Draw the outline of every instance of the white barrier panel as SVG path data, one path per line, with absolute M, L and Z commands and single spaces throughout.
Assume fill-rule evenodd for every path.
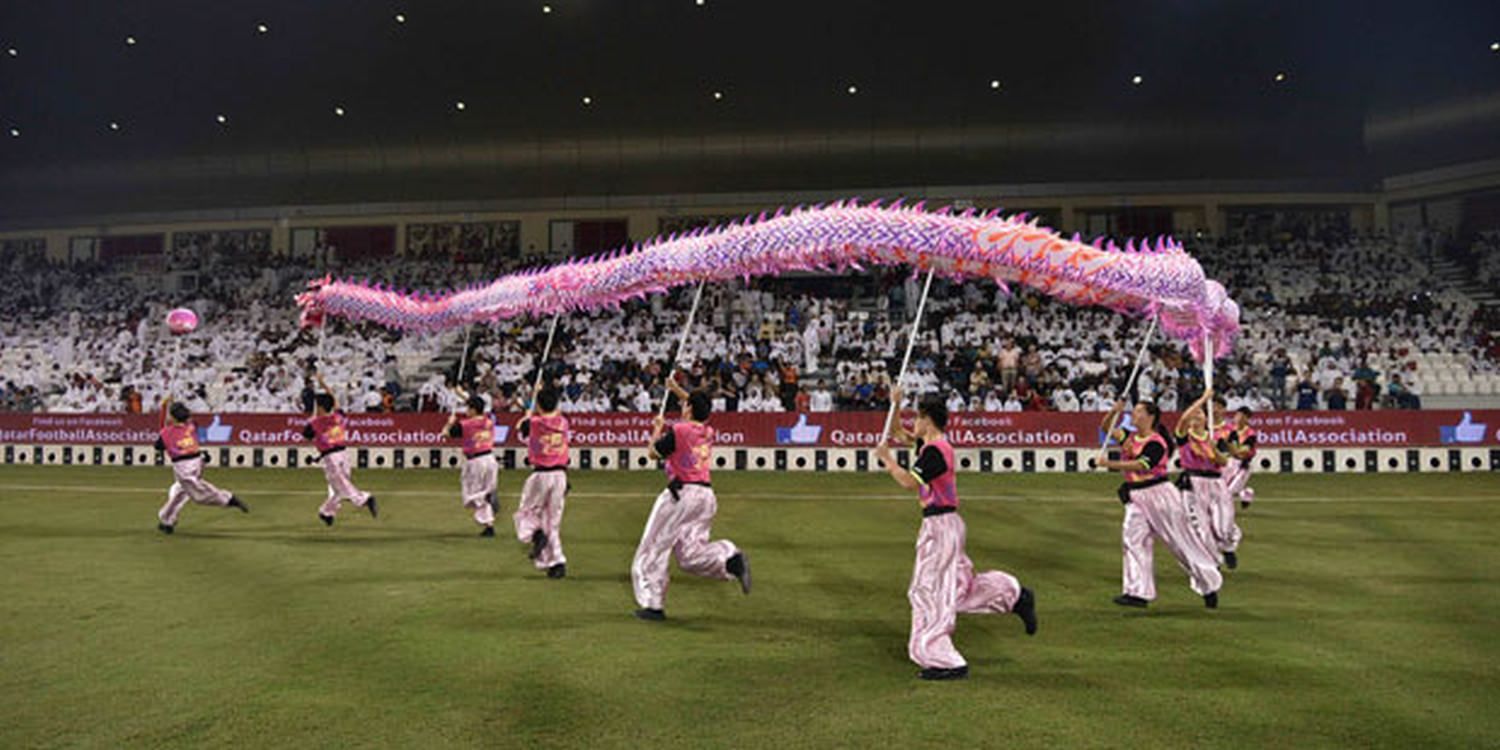
M 1460 452 L 1460 471 L 1466 472 L 1483 471 L 1489 471 L 1489 450 L 1481 448 L 1462 448 Z
M 1065 450 L 1037 450 L 1035 460 L 1035 471 L 1043 473 L 1059 473 L 1065 471 Z
M 979 471 L 980 466 L 979 449 L 956 449 L 955 452 L 956 469 L 961 472 Z
M 93 464 L 92 456 L 93 450 L 93 446 L 76 445 L 71 447 L 71 460 L 73 465 L 78 465 L 87 466 Z
M 1315 449 L 1293 449 L 1292 454 L 1292 472 L 1297 473 L 1313 473 L 1322 471 L 1322 451 Z
M 1364 472 L 1364 451 L 1352 449 L 1337 449 L 1335 453 L 1335 461 L 1334 468 L 1335 472 L 1343 473 Z
M 1020 472 L 1022 468 L 1022 451 L 1013 449 L 993 450 L 993 471 L 999 473 L 1007 473 Z
M 1388 449 L 1378 449 L 1377 454 L 1378 471 L 1385 473 L 1404 473 L 1408 471 L 1405 449 Z
M 1440 472 L 1448 470 L 1448 449 L 1440 448 L 1420 448 L 1419 453 L 1419 470 L 1423 472 Z
M 787 469 L 793 471 L 814 471 L 816 465 L 815 456 L 815 452 L 811 450 L 788 450 L 787 465 Z
M 747 449 L 747 464 L 746 468 L 750 470 L 773 470 L 775 466 L 774 457 L 775 450 L 771 449 L 757 448 Z
M 830 449 L 828 452 L 828 471 L 833 472 L 851 472 L 856 470 L 856 451 L 851 449 Z
M 619 448 L 600 448 L 592 450 L 592 469 L 602 471 L 613 471 L 628 467 L 628 458 L 622 462 L 619 455 Z M 576 458 L 570 465 L 575 467 L 580 465 Z
M 393 468 L 395 464 L 395 449 L 369 449 L 366 455 L 367 467 L 371 469 L 386 469 Z M 303 465 L 306 465 L 306 460 L 307 456 L 303 454 Z
M 252 449 L 240 447 L 229 448 L 229 461 L 226 467 L 233 468 L 240 468 L 252 466 Z
M 124 452 L 126 449 L 116 446 L 105 446 L 102 451 L 103 461 L 104 465 L 116 466 L 123 465 L 124 459 Z

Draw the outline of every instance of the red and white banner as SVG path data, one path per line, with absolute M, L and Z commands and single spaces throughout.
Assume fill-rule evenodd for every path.
M 1500 446 L 1500 410 L 1446 411 L 1304 411 L 1260 413 L 1251 419 L 1262 447 L 1329 447 Z M 884 412 L 805 413 L 725 413 L 712 416 L 720 445 L 747 447 L 869 447 L 879 438 Z M 977 448 L 1086 448 L 1098 446 L 1100 413 L 1023 412 L 1019 413 L 962 413 L 951 416 L 948 434 L 955 446 Z M 150 444 L 156 439 L 157 415 L 0 413 L 0 444 Z M 200 439 L 205 445 L 286 446 L 302 444 L 302 414 L 224 414 L 196 416 Z M 350 444 L 366 447 L 432 447 L 457 444 L 438 434 L 447 416 L 433 413 L 349 414 Z M 630 413 L 570 414 L 574 448 L 641 446 L 647 441 L 652 415 Z M 520 414 L 498 414 L 497 443 L 516 447 L 523 443 L 513 427 Z

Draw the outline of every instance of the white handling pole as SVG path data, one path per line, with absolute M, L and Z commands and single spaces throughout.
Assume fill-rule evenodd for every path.
M 924 312 L 933 277 L 934 271 L 930 269 L 924 284 L 921 298 L 913 320 L 901 366 L 895 385 L 898 388 L 902 387 Z M 885 442 L 889 437 L 893 421 L 899 406 L 893 398 L 891 400 L 880 443 Z
M 676 369 L 684 351 L 686 342 L 699 306 L 705 282 L 701 281 L 694 295 L 692 304 L 681 334 L 678 347 L 670 368 L 665 376 L 668 380 L 674 377 Z M 667 388 L 663 395 L 662 401 L 659 408 L 657 418 L 664 418 L 667 404 L 670 394 L 670 388 Z
M 549 333 L 545 344 L 541 359 L 538 365 L 538 370 L 533 389 L 530 395 L 528 413 L 534 412 L 536 406 L 535 401 L 543 379 L 544 368 L 549 358 L 560 317 L 560 313 L 554 315 L 549 329 Z
M 470 337 L 472 329 L 472 325 L 466 325 L 461 356 L 460 366 L 457 372 L 454 386 L 462 390 L 462 381 L 466 366 L 469 349 Z
M 175 396 L 173 389 L 175 385 L 176 373 L 182 366 L 182 357 L 181 353 L 182 343 L 182 339 L 186 334 L 174 335 L 175 340 L 173 357 L 168 369 L 167 398 L 175 400 Z
M 1205 391 L 1212 391 L 1214 384 L 1214 361 L 1213 344 L 1209 334 L 1205 331 L 1203 348 L 1204 354 L 1204 365 Z M 1205 429 L 1211 436 L 1213 433 L 1213 399 L 1209 398 L 1205 403 Z
M 1143 339 L 1127 382 L 1122 392 L 1116 395 L 1120 398 L 1125 398 L 1131 392 L 1146 356 L 1158 322 L 1158 318 L 1152 317 L 1147 331 Z M 1101 452 L 1107 448 L 1110 435 L 1118 425 L 1119 415 L 1112 420 L 1105 434 L 1100 448 Z

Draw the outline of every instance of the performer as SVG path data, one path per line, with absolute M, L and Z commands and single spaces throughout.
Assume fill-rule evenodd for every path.
M 1248 508 L 1254 500 L 1255 490 L 1248 486 L 1254 459 L 1257 453 L 1256 444 L 1257 438 L 1256 431 L 1250 426 L 1251 410 L 1247 407 L 1241 407 L 1234 414 L 1233 425 L 1228 437 L 1227 451 L 1231 457 L 1224 476 L 1224 482 L 1231 501 L 1238 500 L 1242 509 Z
M 1234 522 L 1234 510 L 1222 480 L 1221 469 L 1229 457 L 1220 451 L 1215 440 L 1217 429 L 1211 430 L 1206 424 L 1205 407 L 1213 396 L 1210 389 L 1186 409 L 1179 419 L 1175 431 L 1182 469 L 1177 484 L 1190 512 L 1190 521 L 1207 551 L 1230 570 L 1237 567 L 1236 550 L 1242 534 Z
M 249 512 L 248 506 L 231 493 L 215 486 L 202 478 L 204 463 L 189 409 L 181 403 L 173 403 L 169 396 L 162 401 L 162 426 L 154 447 L 165 452 L 172 462 L 174 481 L 169 490 L 167 502 L 158 510 L 158 531 L 169 535 L 173 533 L 182 508 L 190 500 L 199 504 L 236 508 L 245 513 Z
M 518 424 L 519 433 L 527 440 L 529 461 L 533 470 L 523 486 L 519 507 L 513 517 L 517 539 L 530 545 L 529 556 L 537 569 L 546 571 L 549 578 L 564 578 L 566 574 L 566 561 L 560 537 L 560 525 L 569 486 L 567 474 L 569 459 L 569 422 L 558 409 L 559 393 L 554 387 L 548 386 L 535 393 L 532 407 Z M 539 407 L 540 414 L 533 413 Z
M 1187 574 L 1192 589 L 1203 597 L 1206 608 L 1217 608 L 1222 577 L 1215 562 L 1190 526 L 1182 498 L 1167 476 L 1171 447 L 1160 426 L 1160 411 L 1154 403 L 1143 401 L 1136 404 L 1132 413 L 1133 431 L 1113 430 L 1109 436 L 1121 444 L 1121 459 L 1112 460 L 1102 453 L 1096 460 L 1097 465 L 1109 470 L 1123 472 L 1125 481 L 1117 491 L 1125 509 L 1122 531 L 1123 567 L 1123 593 L 1113 601 L 1121 606 L 1146 607 L 1156 596 L 1153 562 L 1154 542 L 1159 539 L 1164 542 Z M 1124 407 L 1122 402 L 1116 404 L 1105 417 L 1101 428 L 1109 430 Z
M 716 432 L 706 423 L 712 412 L 710 396 L 701 390 L 688 394 L 670 374 L 666 380 L 669 389 L 688 407 L 690 418 L 667 427 L 660 415 L 655 419 L 649 452 L 653 458 L 664 461 L 669 484 L 656 499 L 633 560 L 631 572 L 638 619 L 657 621 L 665 619 L 663 604 L 669 580 L 669 561 L 674 555 L 680 568 L 685 572 L 704 577 L 738 580 L 745 595 L 751 591 L 751 574 L 747 556 L 729 540 L 708 541 L 718 502 L 711 486 L 711 455 Z
M 494 520 L 499 507 L 496 492 L 499 468 L 493 453 L 494 433 L 494 421 L 486 413 L 484 400 L 478 396 L 469 396 L 466 401 L 466 413 L 461 420 L 457 413 L 451 413 L 443 432 L 452 439 L 461 439 L 465 461 L 461 470 L 461 499 L 464 508 L 472 508 L 474 521 L 482 527 L 480 537 L 494 537 Z
M 893 422 L 894 437 L 903 442 L 914 437 L 917 459 L 909 472 L 899 467 L 886 440 L 877 447 L 877 455 L 893 479 L 904 488 L 917 491 L 923 517 L 917 539 L 914 570 L 908 593 L 913 615 L 908 647 L 909 658 L 920 667 L 919 677 L 928 680 L 962 679 L 968 675 L 967 663 L 951 642 L 958 613 L 1013 613 L 1022 620 L 1028 636 L 1038 631 L 1034 594 L 1009 573 L 997 570 L 977 573 L 965 551 L 966 527 L 958 512 L 954 452 L 944 433 L 948 412 L 941 399 L 927 398 L 919 407 L 914 436 L 900 427 L 898 419 Z M 892 403 L 901 404 L 901 390 L 892 388 Z
M 362 507 L 368 510 L 372 518 L 378 517 L 378 506 L 374 495 L 361 491 L 353 484 L 347 448 L 347 435 L 344 415 L 337 407 L 337 403 L 320 372 L 315 378 L 321 391 L 314 395 L 314 413 L 303 430 L 303 438 L 313 440 L 322 463 L 328 487 L 328 496 L 319 510 L 319 517 L 325 525 L 332 526 L 342 500 L 347 499 L 357 507 Z

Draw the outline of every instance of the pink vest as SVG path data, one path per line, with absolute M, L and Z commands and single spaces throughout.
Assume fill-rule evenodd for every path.
M 1214 445 L 1210 437 L 1205 433 L 1194 433 L 1190 432 L 1185 441 L 1180 456 L 1181 464 L 1184 470 L 1201 471 L 1216 471 L 1220 468 L 1212 459 Z
M 1239 443 L 1240 445 L 1249 447 L 1249 452 L 1245 460 L 1252 458 L 1256 455 L 1256 450 L 1254 446 L 1249 444 L 1249 440 L 1255 436 L 1255 430 L 1248 425 L 1244 429 L 1235 431 L 1236 438 L 1235 442 Z
M 946 507 L 957 508 L 959 504 L 956 488 L 955 460 L 952 446 L 945 438 L 926 444 L 940 452 L 947 467 L 947 471 L 935 478 L 924 477 L 925 484 L 920 490 L 920 499 L 923 507 Z
M 330 414 L 312 417 L 309 421 L 309 426 L 314 430 L 314 446 L 321 453 L 348 446 L 343 413 L 335 412 Z
M 494 423 L 487 415 L 464 419 L 460 423 L 464 455 L 471 457 L 490 452 L 493 448 Z
M 531 465 L 538 468 L 548 468 L 566 466 L 569 461 L 569 426 L 567 418 L 559 414 L 550 416 L 534 415 L 529 419 L 528 454 Z
M 683 421 L 672 424 L 675 444 L 673 452 L 668 458 L 665 465 L 667 476 L 671 479 L 687 483 L 709 483 L 711 479 L 710 467 L 712 447 L 715 437 L 713 428 L 704 424 Z
M 192 422 L 181 424 L 170 424 L 161 429 L 159 434 L 169 458 L 176 459 L 197 454 L 201 451 L 196 436 L 196 429 Z
M 1140 431 L 1133 432 L 1127 437 L 1122 446 L 1123 458 L 1127 461 L 1135 461 L 1141 457 L 1147 445 L 1154 443 L 1162 447 L 1164 458 L 1151 469 L 1147 470 L 1129 470 L 1124 473 L 1124 477 L 1127 482 L 1139 482 L 1162 478 L 1168 474 L 1168 462 L 1165 458 L 1168 446 L 1166 442 L 1161 435 L 1153 430 L 1148 437 L 1142 437 Z

